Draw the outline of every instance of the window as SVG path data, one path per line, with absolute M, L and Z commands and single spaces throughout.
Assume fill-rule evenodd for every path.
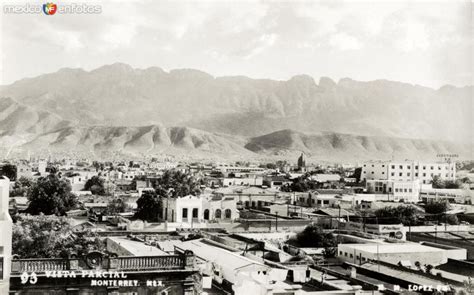
M 432 166 L 429 168 L 432 170 L 435 168 Z
M 409 192 L 412 193 L 412 189 L 410 187 Z
M 192 218 L 198 218 L 198 208 L 193 208 L 192 213 Z
M 3 280 L 3 259 L 5 258 L 1 257 L 0 258 L 0 281 Z
M 217 209 L 215 212 L 215 217 L 216 219 L 220 219 L 222 214 L 220 209 Z
M 353 258 L 353 254 L 350 254 L 350 258 Z
M 441 166 L 438 166 L 438 170 L 441 170 Z
M 226 219 L 230 219 L 231 217 L 231 210 L 230 209 L 226 209 L 225 212 L 225 217 Z
M 423 173 L 423 177 L 426 177 L 426 173 Z
M 415 173 L 415 177 L 418 177 L 418 173 Z
M 391 176 L 394 176 L 396 174 L 393 172 L 392 171 Z
M 407 176 L 411 176 L 411 173 L 407 173 Z
M 344 251 L 344 256 L 347 257 L 348 256 L 346 251 L 345 253 Z
M 417 164 L 415 167 L 416 171 L 419 167 Z
M 182 211 L 182 218 L 187 218 L 188 216 L 188 209 L 187 208 L 183 208 Z
M 339 251 L 339 255 L 342 256 L 343 254 L 343 252 L 341 251 Z
M 391 168 L 394 169 L 395 169 L 395 165 L 392 165 Z
M 404 190 L 405 194 L 407 191 L 406 187 Z
M 382 172 L 382 174 L 385 174 L 385 172 Z
M 382 165 L 382 167 L 385 167 L 385 165 Z
M 426 170 L 426 166 L 423 166 L 423 170 Z
M 371 174 L 374 174 L 374 171 L 372 171 Z
M 409 165 L 408 164 L 407 169 L 411 169 L 411 166 Z
M 404 174 L 400 172 L 399 175 L 400 176 L 402 176 Z
M 398 167 L 401 169 L 403 169 L 403 166 L 401 165 Z

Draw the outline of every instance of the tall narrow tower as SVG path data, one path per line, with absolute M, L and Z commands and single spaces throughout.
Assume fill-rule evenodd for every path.
M 307 171 L 306 170 L 306 164 L 305 153 L 304 155 L 303 151 L 298 159 L 297 163 L 298 167 L 298 171 L 299 170 L 303 172 Z

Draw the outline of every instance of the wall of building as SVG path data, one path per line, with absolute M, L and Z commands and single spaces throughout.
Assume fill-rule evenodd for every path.
M 349 231 L 354 231 L 365 232 L 371 234 L 380 235 L 391 238 L 402 240 L 406 240 L 406 228 L 401 224 L 366 224 L 355 222 L 342 222 L 339 228 Z
M 11 265 L 12 247 L 12 220 L 8 212 L 9 200 L 9 190 L 10 182 L 8 178 L 0 179 L 0 231 L 1 235 L 0 242 L 0 267 L 3 269 L 0 269 L 1 276 L 0 277 L 0 294 L 7 294 L 9 289 L 9 282 Z
M 368 260 L 378 260 L 393 264 L 397 264 L 401 261 L 410 261 L 413 267 L 417 261 L 421 263 L 421 265 L 430 264 L 436 266 L 447 262 L 447 258 L 446 251 L 436 249 L 431 252 L 427 246 L 426 251 L 420 252 L 415 251 L 411 252 L 404 252 L 396 253 L 394 252 L 384 253 L 381 245 L 379 253 L 372 251 L 360 250 L 353 247 L 349 244 L 339 244 L 337 254 L 340 259 L 344 261 L 357 264 L 366 262 Z
M 433 176 L 437 175 L 444 180 L 455 180 L 456 174 L 456 170 L 455 163 L 448 163 L 422 162 L 414 161 L 396 162 L 389 161 L 385 162 L 375 162 L 363 164 L 361 179 L 366 180 L 386 179 L 402 181 L 409 181 L 419 179 L 421 183 L 430 183 Z
M 404 181 L 383 179 L 376 180 L 366 180 L 366 188 L 369 193 L 388 194 L 390 195 L 389 199 L 394 201 L 398 201 L 402 200 L 405 202 L 409 202 L 414 203 L 419 201 L 420 191 L 420 181 L 416 179 L 414 180 L 408 180 Z
M 174 214 L 174 220 L 170 218 L 167 220 L 172 221 L 179 223 L 188 222 L 186 223 L 191 223 L 195 221 L 199 221 L 203 219 L 203 200 L 199 197 L 190 195 L 185 197 L 170 199 L 170 202 L 168 210 L 168 215 Z M 197 210 L 197 214 L 193 218 L 193 210 Z M 166 199 L 164 202 L 164 206 L 166 206 Z M 187 211 L 187 213 L 184 212 Z

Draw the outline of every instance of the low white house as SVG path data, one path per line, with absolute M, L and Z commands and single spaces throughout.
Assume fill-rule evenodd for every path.
M 167 221 L 177 223 L 196 223 L 217 220 L 215 221 L 225 220 L 230 221 L 238 217 L 235 198 L 231 196 L 227 196 L 211 194 L 211 195 L 194 196 L 190 195 L 184 197 L 172 198 L 163 200 L 163 215 Z
M 163 200 L 163 215 L 168 222 L 184 223 L 200 222 L 203 218 L 203 201 L 202 197 L 189 195 L 187 196 L 174 198 L 170 198 Z
M 416 243 L 370 243 L 368 244 L 339 244 L 337 254 L 338 258 L 345 261 L 358 264 L 360 263 L 364 263 L 370 260 L 378 260 L 393 264 L 398 264 L 399 262 L 403 262 L 414 267 L 418 261 L 421 265 L 428 264 L 435 266 L 446 263 L 448 258 L 451 258 L 451 253 L 445 249 L 442 249 L 438 247 L 429 246 Z

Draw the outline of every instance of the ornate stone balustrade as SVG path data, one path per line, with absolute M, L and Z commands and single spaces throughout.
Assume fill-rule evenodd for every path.
M 69 264 L 69 260 L 65 259 L 22 259 L 18 260 L 12 260 L 12 273 L 33 272 L 39 273 L 47 271 L 57 271 L 68 270 L 70 269 Z
M 152 271 L 193 269 L 195 260 L 193 253 L 187 253 L 186 254 L 159 256 L 147 256 L 113 257 L 104 257 L 102 262 L 98 268 L 102 268 L 119 271 L 138 271 L 143 270 Z M 75 259 L 16 259 L 12 260 L 12 275 L 27 272 L 43 273 L 47 271 L 66 271 L 82 269 L 91 269 L 78 259 L 74 258 Z
M 181 255 L 174 255 L 172 256 L 161 256 L 139 257 L 125 257 L 111 258 L 109 268 L 113 269 L 122 270 L 155 270 L 178 269 L 185 269 L 185 258 Z

